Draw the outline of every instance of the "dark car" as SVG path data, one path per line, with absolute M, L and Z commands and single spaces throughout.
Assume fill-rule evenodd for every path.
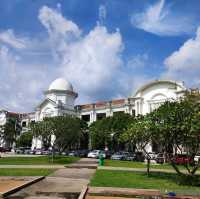
M 134 153 L 128 153 L 127 155 L 126 153 L 125 160 L 130 161 L 135 161 L 136 159 L 136 154 Z
M 124 155 L 120 152 L 118 152 L 114 153 L 111 157 L 111 160 L 123 160 L 124 159 Z
M 68 156 L 74 156 L 78 157 L 79 156 L 79 152 L 74 150 L 72 152 L 71 150 L 68 154 Z
M 9 151 L 5 148 L 3 147 L 0 147 L 0 152 L 7 152 Z
M 164 162 L 164 158 L 165 160 L 164 155 L 163 153 L 159 153 L 156 158 L 156 163 L 161 164 L 165 163 Z
M 87 155 L 89 151 L 90 150 L 84 149 L 83 150 L 79 150 L 78 152 L 78 156 L 81 157 L 87 157 Z

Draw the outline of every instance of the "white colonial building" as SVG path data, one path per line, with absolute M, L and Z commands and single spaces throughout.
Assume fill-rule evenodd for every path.
M 178 82 L 166 80 L 159 80 L 153 81 L 143 86 L 127 98 L 107 101 L 102 101 L 94 103 L 88 104 L 79 105 L 75 105 L 75 99 L 79 96 L 74 90 L 72 84 L 63 78 L 59 78 L 52 82 L 49 87 L 48 90 L 44 92 L 45 96 L 44 100 L 36 107 L 36 112 L 25 114 L 22 120 L 22 124 L 24 131 L 25 131 L 29 122 L 34 122 L 41 121 L 45 117 L 50 117 L 66 115 L 66 114 L 76 116 L 81 118 L 91 124 L 91 123 L 104 117 L 112 116 L 114 114 L 118 112 L 124 112 L 134 116 L 147 114 L 159 106 L 164 102 L 168 100 L 177 100 L 185 94 L 186 88 L 182 82 Z M 33 143 L 33 148 L 41 148 L 42 144 L 40 140 L 34 138 Z M 153 148 L 149 145 L 148 149 L 150 152 Z

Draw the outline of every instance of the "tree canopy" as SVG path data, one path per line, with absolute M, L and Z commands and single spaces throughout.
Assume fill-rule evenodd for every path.
M 73 117 L 69 116 L 56 116 L 58 117 L 44 118 L 44 120 L 31 125 L 31 130 L 34 136 L 34 137 L 38 137 L 42 140 L 44 147 L 49 148 L 49 147 L 53 147 L 57 149 L 61 152 L 65 150 L 65 149 L 78 148 L 80 145 L 80 141 L 85 135 L 87 133 L 86 126 L 83 121 L 82 121 L 78 118 Z
M 102 118 L 101 120 L 98 120 L 91 124 L 90 128 L 90 132 L 91 142 L 92 148 L 100 149 L 104 149 L 105 147 L 106 146 L 112 150 L 114 150 L 118 149 L 124 145 L 124 142 L 119 139 L 120 135 L 126 130 L 128 125 L 133 119 L 134 118 L 130 115 L 125 113 L 116 113 L 111 117 Z

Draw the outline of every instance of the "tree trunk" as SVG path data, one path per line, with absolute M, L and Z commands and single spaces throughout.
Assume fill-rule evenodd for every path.
M 150 160 L 151 159 L 147 158 L 147 176 L 149 176 L 150 172 Z

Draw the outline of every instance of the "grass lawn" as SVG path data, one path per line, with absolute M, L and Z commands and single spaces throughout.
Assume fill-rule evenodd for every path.
M 67 164 L 72 163 L 80 159 L 76 157 L 57 156 L 54 157 L 54 162 L 52 162 L 51 156 L 37 156 L 35 157 L 4 157 L 0 158 L 0 165 L 37 165 L 54 164 Z
M 136 168 L 146 168 L 146 164 L 143 162 L 126 161 L 114 160 L 106 160 L 105 162 L 105 166 L 120 167 Z M 150 166 L 150 168 L 161 169 L 170 169 L 174 170 L 173 169 L 171 165 L 166 163 L 167 164 L 155 164 L 151 163 Z
M 15 169 L 9 168 L 1 168 L 0 171 L 0 176 L 46 176 L 50 174 L 56 170 L 52 169 L 42 169 L 44 168 L 36 169 L 26 169 L 22 168 L 24 169 L 19 168 Z
M 147 177 L 146 173 L 138 172 L 120 171 L 98 170 L 97 171 L 95 175 L 92 179 L 90 183 L 91 186 L 114 187 L 132 188 L 145 189 L 157 189 L 161 191 L 163 193 L 171 191 L 174 191 L 179 194 L 185 194 L 192 195 L 190 194 L 196 195 L 200 194 L 200 187 L 184 186 L 179 185 L 175 183 L 176 178 L 176 174 L 156 173 L 151 173 L 149 177 Z

